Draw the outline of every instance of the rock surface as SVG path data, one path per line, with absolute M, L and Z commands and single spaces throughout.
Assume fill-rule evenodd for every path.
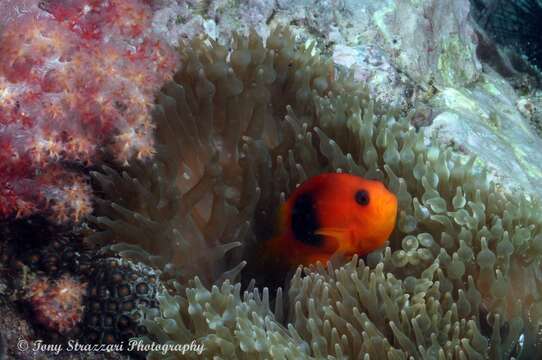
M 479 160 L 490 168 L 499 181 L 510 191 L 522 189 L 530 193 L 542 194 L 542 184 L 540 180 L 542 176 L 542 154 L 539 150 L 542 146 L 542 141 L 530 123 L 521 112 L 517 103 L 521 104 L 521 99 L 507 82 L 495 72 L 483 73 L 479 81 L 469 87 L 448 88 L 439 93 L 431 100 L 431 104 L 440 113 L 429 127 L 429 132 L 444 142 L 456 144 L 459 150 L 469 152 L 477 155 Z

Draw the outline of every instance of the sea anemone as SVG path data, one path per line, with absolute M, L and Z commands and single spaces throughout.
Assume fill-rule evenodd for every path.
M 248 40 L 237 36 L 229 61 L 227 48 L 215 43 L 210 48 L 208 39 L 199 39 L 182 50 L 182 70 L 177 73 L 176 81 L 166 85 L 159 97 L 155 112 L 158 139 L 162 144 L 152 164 L 134 161 L 131 167 L 121 173 L 110 167 L 104 167 L 104 173 L 94 173 L 104 200 L 98 200 L 98 214 L 105 215 L 94 220 L 105 230 L 92 237 L 93 241 L 135 244 L 154 255 L 165 255 L 162 260 L 174 264 L 182 273 L 185 281 L 197 274 L 207 284 L 215 282 L 229 266 L 234 268 L 226 276 L 237 274 L 244 264 L 239 260 L 242 254 L 224 256 L 227 252 L 243 243 L 249 246 L 273 232 L 273 218 L 282 198 L 306 178 L 326 170 L 332 171 L 336 169 L 330 162 L 339 154 L 329 154 L 330 160 L 320 159 L 312 144 L 317 132 L 326 137 L 322 146 L 327 153 L 329 140 L 322 130 L 313 127 L 329 128 L 334 135 L 347 136 L 345 119 L 348 114 L 341 114 L 336 129 L 331 126 L 337 115 L 329 112 L 356 111 L 348 108 L 349 102 L 368 102 L 367 92 L 342 75 L 339 80 L 332 65 L 308 56 L 313 49 L 296 50 L 294 41 L 285 30 L 279 29 L 268 39 L 268 49 L 254 32 Z M 362 172 L 350 156 L 343 169 Z M 311 119 L 316 116 L 323 120 L 318 124 Z M 343 98 L 334 94 L 350 94 Z
M 196 338 L 206 346 L 205 356 L 233 359 L 355 358 L 362 356 L 395 359 L 440 357 L 444 359 L 481 358 L 504 358 L 521 350 L 518 356 L 526 359 L 536 351 L 541 304 L 539 271 L 542 246 L 541 204 L 522 195 L 502 193 L 487 177 L 486 170 L 474 167 L 475 157 L 463 159 L 449 148 L 438 145 L 410 126 L 411 113 L 403 117 L 393 109 L 369 100 L 367 89 L 339 71 L 310 48 L 298 47 L 287 30 L 278 28 L 268 37 L 266 45 L 253 33 L 247 38 L 235 36 L 230 48 L 201 37 L 181 49 L 182 67 L 158 97 L 154 117 L 157 122 L 158 152 L 152 163 L 135 161 L 125 171 L 107 167 L 93 175 L 101 193 L 94 222 L 102 229 L 90 238 L 98 243 L 108 243 L 123 256 L 141 259 L 163 268 L 171 292 L 160 295 L 161 311 L 144 324 L 161 341 L 183 342 Z M 294 188 L 310 176 L 331 171 L 347 172 L 382 181 L 399 198 L 398 224 L 389 241 L 389 248 L 369 254 L 364 262 L 355 258 L 344 266 L 313 267 L 296 272 L 284 297 L 280 289 L 273 294 L 249 281 L 244 291 L 236 279 L 245 265 L 258 262 L 255 250 L 274 233 L 276 209 Z M 263 274 L 242 272 L 243 280 Z

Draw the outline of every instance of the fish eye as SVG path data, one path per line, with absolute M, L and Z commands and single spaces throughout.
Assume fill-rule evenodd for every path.
M 355 197 L 356 202 L 361 205 L 365 205 L 369 204 L 369 193 L 365 190 L 360 190 L 356 192 Z

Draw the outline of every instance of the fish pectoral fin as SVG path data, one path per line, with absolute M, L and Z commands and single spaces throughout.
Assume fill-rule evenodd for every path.
M 349 235 L 349 230 L 344 228 L 333 228 L 329 227 L 331 228 L 321 228 L 315 231 L 315 234 L 318 235 L 334 238 L 340 241 L 343 241 L 347 239 Z

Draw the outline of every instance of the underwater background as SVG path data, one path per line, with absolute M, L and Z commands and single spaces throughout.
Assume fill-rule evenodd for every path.
M 536 0 L 0 0 L 0 359 L 361 359 L 542 359 L 542 1 Z M 295 189 L 322 173 L 348 173 L 383 183 L 397 200 L 397 220 L 384 246 L 367 254 L 329 257 L 329 262 L 284 267 L 294 248 L 282 245 L 271 257 L 264 246 L 280 232 L 282 210 Z

